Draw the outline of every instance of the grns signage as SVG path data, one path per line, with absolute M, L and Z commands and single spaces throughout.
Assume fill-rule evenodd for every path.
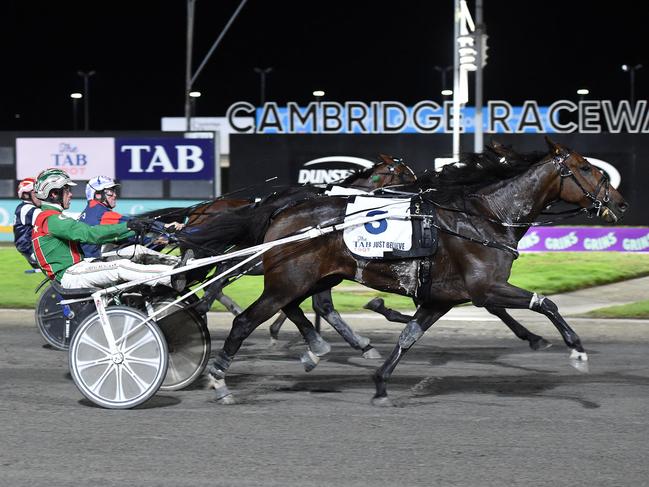
M 188 180 L 214 180 L 214 139 L 185 139 L 181 138 L 157 139 L 125 139 L 117 138 L 115 145 L 115 162 L 117 178 L 127 180 L 183 179 Z
M 366 159 L 348 156 L 329 156 L 311 160 L 305 163 L 299 168 L 297 182 L 300 184 L 328 184 L 341 181 L 351 175 L 353 171 L 358 171 L 372 167 L 374 163 Z

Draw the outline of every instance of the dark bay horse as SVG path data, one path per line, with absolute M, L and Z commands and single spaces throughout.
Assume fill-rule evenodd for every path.
M 254 329 L 282 309 L 293 322 L 311 325 L 298 306 L 308 296 L 349 279 L 379 290 L 418 297 L 420 304 L 413 318 L 404 328 L 392 353 L 374 375 L 376 389 L 373 405 L 388 405 L 387 382 L 401 358 L 430 327 L 454 306 L 469 301 L 479 307 L 529 309 L 547 316 L 557 329 L 571 352 L 571 360 L 584 363 L 587 356 L 578 336 L 560 315 L 557 306 L 548 298 L 514 286 L 508 283 L 517 243 L 545 207 L 559 200 L 577 205 L 609 222 L 617 222 L 628 206 L 621 195 L 609 184 L 608 178 L 579 154 L 548 140 L 549 153 L 541 157 L 529 157 L 513 160 L 493 156 L 492 152 L 468 155 L 461 164 L 445 168 L 438 177 L 418 181 L 412 188 L 421 191 L 419 197 L 439 204 L 435 216 L 429 216 L 439 232 L 439 248 L 429 261 L 426 289 L 416 289 L 422 259 L 407 259 L 394 266 L 395 261 L 369 260 L 353 256 L 346 248 L 339 230 L 310 240 L 274 247 L 264 255 L 264 289 L 262 295 L 249 307 L 234 319 L 231 330 L 221 350 L 207 369 L 218 400 L 223 403 L 235 402 L 225 383 L 225 374 L 241 345 Z M 268 242 L 320 225 L 324 226 L 342 222 L 347 202 L 345 198 L 321 198 L 294 205 L 274 217 L 263 239 Z M 210 230 L 215 238 L 235 238 L 218 232 L 216 223 Z M 249 225 L 258 226 L 258 221 L 252 217 Z M 403 279 L 403 273 L 410 274 L 411 279 Z
M 301 186 L 279 190 L 258 202 L 244 199 L 221 198 L 186 208 L 171 208 L 153 211 L 140 216 L 168 221 L 184 221 L 189 232 L 194 227 L 199 227 L 213 216 L 238 208 L 261 207 L 271 215 L 282 208 L 303 200 L 319 197 L 331 188 L 323 188 L 312 186 Z M 415 173 L 400 159 L 381 154 L 379 162 L 373 166 L 359 171 L 355 171 L 335 185 L 342 188 L 366 192 L 382 188 L 396 189 L 416 181 Z M 313 295 L 313 308 L 317 316 L 321 316 L 355 349 L 360 351 L 365 358 L 380 358 L 380 354 L 371 346 L 369 339 L 355 333 L 343 319 L 334 307 L 330 288 Z M 305 328 L 297 326 L 310 347 L 301 358 L 307 372 L 317 365 L 319 357 L 329 352 L 330 347 L 312 327 Z M 207 312 L 214 300 L 218 300 L 231 312 L 236 316 L 243 311 L 234 301 L 223 293 L 223 288 L 229 281 L 225 279 L 215 282 L 206 289 L 205 295 L 196 308 L 200 312 Z M 271 339 L 276 339 L 280 328 L 288 316 L 280 311 L 280 315 L 271 327 Z M 253 263 L 248 275 L 262 275 L 262 267 Z M 256 241 L 225 242 L 225 244 L 240 244 L 255 245 Z M 194 246 L 198 252 L 204 249 Z

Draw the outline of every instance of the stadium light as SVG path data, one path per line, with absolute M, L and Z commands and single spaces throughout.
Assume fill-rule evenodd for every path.
M 75 92 L 70 94 L 70 98 L 72 99 L 72 107 L 73 129 L 74 131 L 78 130 L 78 104 L 79 100 L 83 97 L 82 93 Z
M 441 94 L 444 96 L 449 96 L 453 95 L 453 90 L 447 89 L 445 89 L 441 91 Z
M 632 106 L 635 105 L 635 74 L 636 72 L 644 66 L 640 64 L 633 65 L 623 64 L 621 67 L 622 71 L 629 73 L 630 79 L 630 95 L 629 99 Z

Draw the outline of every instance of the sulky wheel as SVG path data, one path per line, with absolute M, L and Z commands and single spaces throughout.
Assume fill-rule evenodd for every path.
M 209 359 L 211 348 L 211 341 L 207 325 L 204 319 L 192 309 L 184 308 L 185 304 L 181 302 L 172 306 L 155 318 L 166 339 L 169 356 L 169 362 L 166 377 L 161 387 L 162 390 L 179 390 L 191 384 L 201 375 Z M 171 298 L 161 298 L 152 303 L 154 310 L 158 310 L 175 300 Z
M 121 409 L 134 407 L 146 401 L 156 393 L 165 378 L 168 360 L 166 341 L 163 334 L 155 323 L 151 321 L 138 325 L 142 321 L 146 319 L 146 315 L 132 308 L 120 306 L 106 308 L 111 330 L 117 344 L 117 352 L 112 354 L 102 325 L 96 312 L 89 316 L 78 328 L 71 341 L 69 353 L 70 370 L 75 384 L 84 396 L 92 402 L 106 408 Z
M 58 304 L 62 298 L 54 289 L 51 284 L 47 286 L 40 296 L 36 307 L 35 316 L 35 320 L 40 333 L 47 343 L 57 350 L 68 350 L 71 339 L 76 329 L 83 320 L 95 310 L 94 305 L 91 301 L 87 302 L 81 302 L 63 306 Z

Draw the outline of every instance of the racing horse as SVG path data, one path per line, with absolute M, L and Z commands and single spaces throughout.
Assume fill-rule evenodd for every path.
M 226 373 L 242 343 L 258 326 L 282 309 L 293 322 L 311 325 L 298 306 L 308 296 L 349 279 L 382 291 L 418 297 L 420 304 L 412 320 L 407 323 L 390 355 L 373 375 L 376 391 L 371 403 L 378 406 L 390 405 L 387 383 L 400 360 L 424 333 L 454 306 L 468 301 L 479 307 L 530 309 L 546 316 L 554 325 L 571 351 L 569 358 L 574 366 L 584 365 L 588 358 L 579 337 L 561 315 L 555 303 L 550 299 L 508 283 L 512 264 L 517 255 L 516 245 L 545 207 L 559 200 L 576 205 L 608 222 L 616 222 L 622 217 L 628 206 L 623 197 L 610 185 L 608 177 L 576 152 L 546 139 L 550 151 L 542 156 L 510 159 L 495 156 L 490 152 L 466 155 L 460 165 L 447 166 L 436 179 L 419 179 L 412 187 L 420 191 L 420 201 L 445 202 L 437 207 L 435 215 L 425 215 L 438 231 L 438 251 L 430 258 L 424 290 L 417 285 L 421 259 L 398 261 L 367 260 L 353 256 L 345 246 L 341 233 L 334 225 L 343 221 L 347 201 L 343 197 L 311 200 L 290 207 L 275 217 L 265 232 L 264 241 L 269 242 L 310 229 L 329 228 L 329 233 L 318 231 L 319 237 L 273 247 L 264 254 L 264 289 L 260 297 L 234 320 L 222 349 L 207 367 L 217 402 L 228 404 L 235 402 L 225 382 Z M 213 221 L 210 228 L 213 238 L 224 238 Z M 258 219 L 251 213 L 248 223 L 259 230 Z M 240 228 L 225 238 L 235 238 Z
M 325 193 L 325 189 L 312 186 L 303 186 L 295 188 L 288 188 L 276 192 L 258 202 L 242 199 L 221 198 L 187 208 L 170 208 L 149 212 L 139 216 L 159 219 L 163 221 L 185 221 L 189 232 L 194 227 L 198 227 L 213 216 L 231 210 L 251 206 L 271 209 L 271 213 L 301 200 L 317 197 Z M 354 171 L 330 190 L 338 188 L 337 192 L 355 191 L 361 193 L 382 188 L 396 189 L 416 181 L 415 172 L 400 159 L 381 154 L 379 163 L 359 171 Z M 321 316 L 355 349 L 360 351 L 365 358 L 380 358 L 380 354 L 371 345 L 369 339 L 356 334 L 342 318 L 334 307 L 330 288 L 313 295 L 313 306 L 316 316 Z M 307 371 L 311 370 L 318 364 L 319 357 L 329 352 L 330 347 L 312 327 L 306 328 L 298 326 L 309 346 L 309 351 L 302 356 L 302 361 Z M 243 311 L 234 301 L 223 293 L 223 287 L 229 282 L 225 279 L 216 282 L 206 288 L 205 296 L 195 309 L 200 312 L 207 312 L 214 300 L 218 300 L 231 312 L 236 316 Z M 280 328 L 286 319 L 286 315 L 281 311 L 279 316 L 271 326 L 271 343 L 277 339 Z M 261 266 L 253 264 L 248 274 L 255 275 L 261 274 Z M 200 253 L 203 249 L 199 246 L 194 248 Z M 252 245 L 257 242 L 247 242 Z

